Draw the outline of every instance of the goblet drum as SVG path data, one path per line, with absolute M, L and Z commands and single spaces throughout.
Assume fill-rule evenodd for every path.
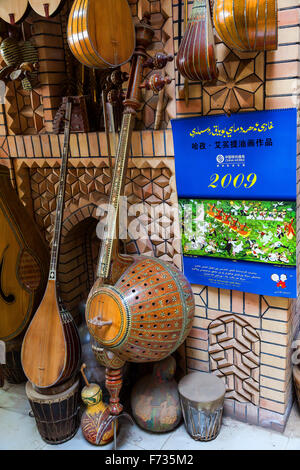
M 123 360 L 131 362 L 146 362 L 159 361 L 168 356 L 180 346 L 188 334 L 192 325 L 195 307 L 193 293 L 190 285 L 182 273 L 171 264 L 155 258 L 135 257 L 133 264 L 124 272 L 113 287 L 95 282 L 87 301 L 86 314 L 86 321 L 91 334 L 101 346 L 112 351 Z

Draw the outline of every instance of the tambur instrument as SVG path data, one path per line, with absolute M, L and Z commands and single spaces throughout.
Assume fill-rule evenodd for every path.
M 86 307 L 86 320 L 90 332 L 100 346 L 112 352 L 122 360 L 136 362 L 144 362 L 160 360 L 172 353 L 185 339 L 191 327 L 194 311 L 194 297 L 190 286 L 182 273 L 171 264 L 154 258 L 136 257 L 120 255 L 118 251 L 118 241 L 115 236 L 120 196 L 123 191 L 132 131 L 136 114 L 140 107 L 141 87 L 159 90 L 170 80 L 153 76 L 142 84 L 143 71 L 146 65 L 151 68 L 154 59 L 149 60 L 145 49 L 152 43 L 154 31 L 145 20 L 136 26 L 137 46 L 133 57 L 124 110 L 123 119 L 113 176 L 109 205 L 114 210 L 110 211 L 100 253 L 97 271 L 97 279 L 88 296 Z M 112 415 L 118 415 L 122 409 L 118 399 L 122 379 L 120 371 L 108 368 L 106 386 L 111 394 L 110 407 Z M 156 64 L 162 68 L 170 58 L 165 56 L 163 60 L 156 60 Z
M 223 42 L 230 47 L 239 51 L 260 51 L 277 49 L 278 42 L 277 11 L 277 0 L 214 0 L 214 24 L 217 32 Z
M 0 340 L 6 341 L 11 340 L 23 332 L 40 302 L 46 287 L 49 262 L 49 250 L 37 226 L 18 197 L 11 184 L 9 171 L 6 166 L 0 164 L 0 283 Z
M 68 23 L 67 35 L 69 46 L 76 59 L 84 65 L 88 67 L 103 69 L 111 68 L 119 66 L 129 61 L 134 51 L 135 45 L 135 37 L 134 26 L 129 5 L 127 0 L 75 0 L 70 12 Z
M 72 104 L 69 99 L 66 107 L 64 145 L 59 186 L 57 198 L 56 216 L 51 255 L 49 276 L 46 291 L 41 303 L 27 330 L 22 345 L 21 359 L 25 375 L 34 387 L 41 390 L 49 388 L 66 381 L 75 373 L 79 365 L 81 347 L 78 332 L 71 314 L 65 309 L 57 291 L 57 284 L 56 280 L 63 211 L 69 147 L 70 125 Z
M 187 79 L 194 81 L 211 81 L 217 78 L 218 74 L 216 63 L 214 37 L 210 12 L 209 0 L 194 0 L 191 13 L 188 19 L 187 26 L 177 54 L 177 67 L 181 75 Z

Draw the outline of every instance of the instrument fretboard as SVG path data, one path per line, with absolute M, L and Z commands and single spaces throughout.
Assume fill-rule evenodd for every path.
M 59 186 L 56 201 L 56 212 L 52 246 L 51 253 L 50 267 L 49 276 L 49 280 L 56 280 L 57 265 L 61 234 L 62 220 L 63 216 L 65 188 L 66 184 L 67 168 L 69 150 L 70 130 L 71 113 L 72 109 L 72 102 L 68 100 L 66 104 L 65 121 L 63 152 L 60 174 Z
M 106 227 L 103 237 L 97 269 L 97 277 L 104 279 L 108 278 L 110 269 L 113 247 L 116 231 L 116 224 L 120 198 L 125 176 L 132 132 L 135 118 L 133 114 L 129 113 L 125 113 L 123 117 L 119 143 L 116 159 L 109 202 L 109 207 L 110 209 L 108 213 Z

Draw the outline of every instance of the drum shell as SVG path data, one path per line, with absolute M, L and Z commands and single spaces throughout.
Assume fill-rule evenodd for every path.
M 100 345 L 112 351 L 123 360 L 131 362 L 145 362 L 160 361 L 175 351 L 186 338 L 191 328 L 193 319 L 195 306 L 193 293 L 190 285 L 182 273 L 170 263 L 164 262 L 155 258 L 137 257 L 134 262 L 123 274 L 115 286 L 103 286 L 91 292 L 87 304 L 87 322 L 91 333 Z M 120 317 L 119 321 L 122 328 L 116 336 L 109 341 L 106 340 L 105 332 L 109 330 L 104 328 L 100 330 L 91 326 L 89 319 L 97 314 L 96 309 L 97 302 L 101 301 L 101 295 L 112 297 L 116 305 L 120 306 L 118 313 Z M 91 307 L 94 300 L 95 312 Z M 112 324 L 116 319 L 112 318 Z
M 80 410 L 80 400 L 79 379 L 71 387 L 61 393 L 54 395 L 43 395 L 34 390 L 30 382 L 26 382 L 26 391 L 27 397 L 31 406 L 38 430 L 43 440 L 49 444 L 60 444 L 69 440 L 75 435 L 79 427 L 80 423 L 79 408 Z

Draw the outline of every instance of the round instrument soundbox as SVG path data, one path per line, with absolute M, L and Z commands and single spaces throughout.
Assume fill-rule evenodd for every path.
M 0 17 L 5 21 L 10 24 L 14 24 L 20 21 L 24 17 L 28 7 L 28 0 L 0 0 Z
M 277 0 L 214 0 L 214 24 L 217 32 L 223 42 L 231 48 L 241 51 L 255 51 L 272 50 L 277 49 L 278 42 L 277 11 Z
M 131 362 L 146 362 L 159 361 L 168 356 L 180 346 L 188 334 L 192 324 L 195 306 L 193 293 L 189 283 L 182 273 L 171 264 L 155 258 L 135 257 L 135 261 L 123 274 L 114 286 L 102 285 L 96 282 L 88 297 L 86 309 L 86 320 L 90 332 L 101 346 L 112 351 L 123 360 Z
M 77 60 L 87 67 L 105 69 L 119 66 L 129 61 L 131 58 L 135 48 L 135 30 L 129 6 L 127 0 L 75 0 L 70 12 L 68 23 L 67 36 L 70 49 Z

